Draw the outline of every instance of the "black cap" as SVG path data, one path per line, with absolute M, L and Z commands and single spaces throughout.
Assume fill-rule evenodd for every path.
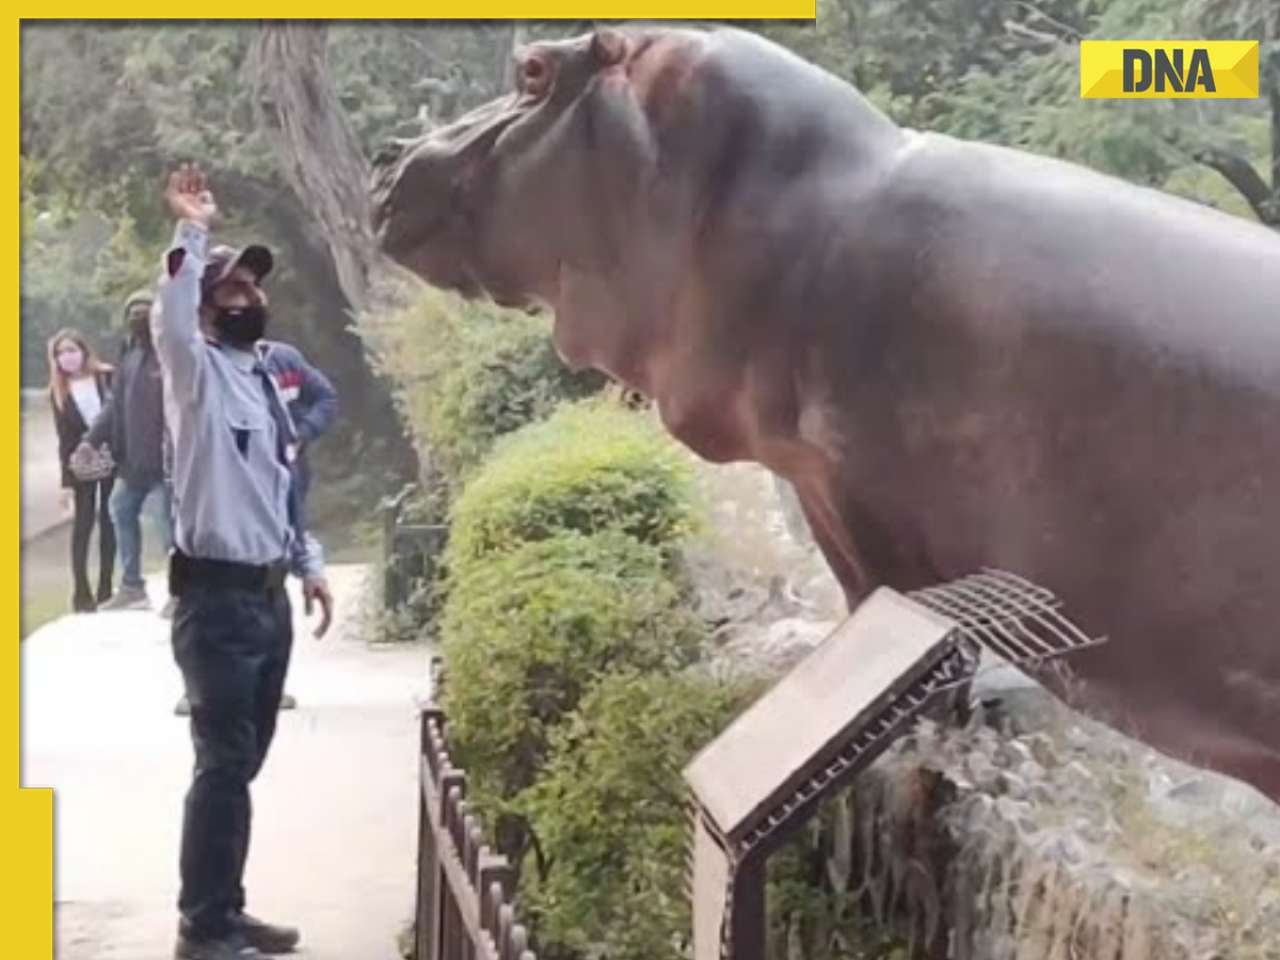
M 228 277 L 238 267 L 245 267 L 252 271 L 259 283 L 269 274 L 273 266 L 273 256 L 267 247 L 260 245 L 249 245 L 241 250 L 225 245 L 218 245 L 211 250 L 202 276 L 201 285 L 202 298 L 207 298 L 215 285 Z

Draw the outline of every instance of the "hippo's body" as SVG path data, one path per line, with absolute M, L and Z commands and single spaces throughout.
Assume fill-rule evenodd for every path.
M 1112 642 L 1072 657 L 1087 707 L 1159 748 L 1245 779 L 1280 801 L 1280 278 L 1280 237 L 1258 225 L 1069 164 L 1007 149 L 898 129 L 847 85 L 749 33 L 652 30 L 527 48 L 520 92 L 379 161 L 378 224 L 385 249 L 430 282 L 515 303 L 542 300 L 556 310 L 556 343 L 570 364 L 597 366 L 654 398 L 670 431 L 711 461 L 756 460 L 789 480 L 851 607 L 879 583 L 905 590 L 999 566 L 1053 589 L 1077 623 Z

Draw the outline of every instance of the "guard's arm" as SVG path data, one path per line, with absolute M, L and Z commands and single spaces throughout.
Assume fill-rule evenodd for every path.
M 307 531 L 293 538 L 290 547 L 290 568 L 295 575 L 302 579 L 321 577 L 325 574 L 325 565 L 323 548 L 319 541 Z
M 305 531 L 300 538 L 296 538 L 291 553 L 291 564 L 295 573 L 301 577 L 305 613 L 309 617 L 317 604 L 320 609 L 320 621 L 313 633 L 316 638 L 323 637 L 332 623 L 334 604 L 334 599 L 325 576 L 322 549 L 318 541 Z
M 197 165 L 185 164 L 170 174 L 165 192 L 166 202 L 177 221 L 174 243 L 165 254 L 159 294 L 153 305 L 151 317 L 152 338 L 163 370 L 169 394 L 181 408 L 197 400 L 202 392 L 207 352 L 199 327 L 199 311 L 201 304 L 201 280 L 207 257 L 209 227 L 217 214 L 217 207 L 204 174 Z
M 200 282 L 207 256 L 208 232 L 202 225 L 183 219 L 178 222 L 173 245 L 165 254 L 164 271 L 151 315 L 151 329 L 157 355 L 173 396 L 180 404 L 193 402 L 200 394 L 207 349 L 199 328 Z

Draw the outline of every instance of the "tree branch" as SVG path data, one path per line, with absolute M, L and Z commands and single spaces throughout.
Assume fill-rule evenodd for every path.
M 1038 52 L 1044 52 L 1068 44 L 1067 40 L 1056 34 L 1035 29 L 1017 21 L 1005 20 L 1003 26 L 1008 35 L 1030 46 L 1036 47 Z
M 1017 4 L 1026 11 L 1032 21 L 1041 21 L 1057 31 L 1061 39 L 1071 42 L 1079 42 L 1082 38 L 1082 34 L 1078 29 L 1051 16 L 1032 3 L 1022 0 Z
M 1280 225 L 1280 206 L 1277 202 L 1277 191 L 1273 191 L 1263 179 L 1260 173 L 1244 158 L 1225 149 L 1213 146 L 1206 146 L 1193 151 L 1192 156 L 1195 161 L 1217 171 L 1241 194 L 1262 222 L 1272 226 Z

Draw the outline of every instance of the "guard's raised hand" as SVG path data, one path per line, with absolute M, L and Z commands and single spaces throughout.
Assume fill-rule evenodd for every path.
M 209 228 L 217 214 L 216 204 L 204 173 L 197 164 L 184 164 L 169 175 L 165 196 L 171 210 L 176 217 L 186 219 Z

